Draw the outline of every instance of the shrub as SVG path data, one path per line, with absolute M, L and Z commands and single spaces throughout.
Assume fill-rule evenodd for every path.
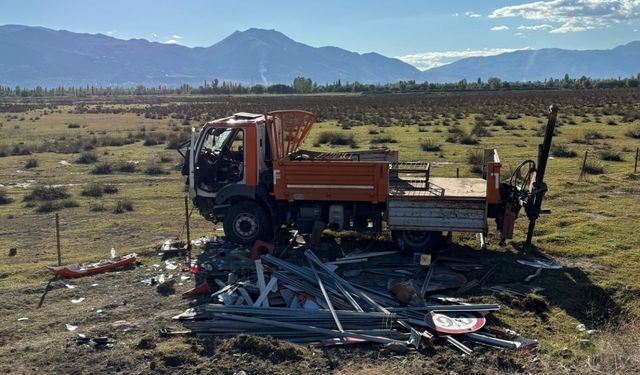
M 436 143 L 431 139 L 429 138 L 420 144 L 423 151 L 430 152 L 434 152 L 441 151 L 441 145 L 437 143 Z
M 113 184 L 107 184 L 102 187 L 103 194 L 114 194 L 118 193 L 119 190 L 117 186 Z
M 167 137 L 165 134 L 161 133 L 153 133 L 151 134 L 147 134 L 145 137 L 143 145 L 146 146 L 152 146 L 164 143 L 166 141 Z
M 13 199 L 9 197 L 7 191 L 4 189 L 0 189 L 0 205 L 4 205 L 13 202 Z
M 584 166 L 584 170 L 587 174 L 598 175 L 603 174 L 605 173 L 605 169 L 597 160 L 587 159 L 587 160 Z
M 145 170 L 145 174 L 150 175 L 162 175 L 167 174 L 169 173 L 165 171 L 159 166 L 150 166 Z
M 35 187 L 34 187 L 30 194 L 26 195 L 24 198 L 24 202 L 37 201 L 49 201 L 65 199 L 69 198 L 71 195 L 68 191 L 66 187 L 62 186 L 44 185 L 40 185 Z
M 136 167 L 136 163 L 131 161 L 126 161 L 128 162 L 120 162 L 116 164 L 115 169 L 120 172 L 127 173 L 132 173 L 136 172 L 137 168 Z
M 458 142 L 461 144 L 468 145 L 474 145 L 479 144 L 479 140 L 477 139 L 476 135 L 472 134 L 463 134 L 458 138 Z
M 592 131 L 589 131 L 585 132 L 584 137 L 585 140 L 592 140 L 601 139 L 605 139 L 605 136 L 601 133 L 600 132 L 591 130 Z
M 92 169 L 91 174 L 98 175 L 105 175 L 110 174 L 113 172 L 113 168 L 111 164 L 107 162 L 102 162 L 104 163 L 96 164 L 94 168 Z
M 397 143 L 397 140 L 396 140 L 389 136 L 380 136 L 382 137 L 377 137 L 373 139 L 370 140 L 370 143 L 373 144 L 378 144 L 393 143 Z
M 379 130 L 375 129 L 369 129 L 368 132 L 369 135 L 376 135 L 380 134 Z
M 467 157 L 467 163 L 471 165 L 477 165 L 482 166 L 484 163 L 484 153 L 482 150 L 478 149 L 473 149 L 468 152 Z
M 78 164 L 90 164 L 94 163 L 98 161 L 98 159 L 97 155 L 93 152 L 83 152 L 80 156 L 75 162 Z
M 38 163 L 37 159 L 33 158 L 30 158 L 26 160 L 24 168 L 26 169 L 30 169 L 38 167 L 39 164 Z
M 504 120 L 499 118 L 495 120 L 494 119 L 493 125 L 496 126 L 506 126 L 507 124 L 508 123 Z
M 168 139 L 166 147 L 168 149 L 178 149 L 184 142 L 188 140 L 187 136 L 185 135 L 177 136 L 173 134 L 168 137 Z
M 611 119 L 607 121 L 607 124 L 613 126 L 617 125 L 617 122 L 614 120 Z
M 78 207 L 80 205 L 74 200 L 70 199 L 66 199 L 61 201 L 49 201 L 43 202 L 36 208 L 36 212 L 41 213 L 46 213 L 56 211 L 61 209 L 66 208 Z
M 340 132 L 334 131 L 325 131 L 320 133 L 316 141 L 317 144 L 325 144 L 337 146 L 351 146 L 352 148 L 356 147 L 356 143 L 353 134 L 345 134 Z
M 551 149 L 551 152 L 553 156 L 557 157 L 572 158 L 577 156 L 577 152 L 569 147 L 568 145 L 564 144 L 560 144 L 556 145 L 554 144 Z
M 92 203 L 90 206 L 90 211 L 95 212 L 102 212 L 107 210 L 102 202 L 97 202 L 99 203 Z
M 69 123 L 68 125 L 67 123 L 67 128 L 72 129 L 76 129 L 81 127 L 81 125 L 76 123 Z
M 623 161 L 623 158 L 620 152 L 613 150 L 604 150 L 600 152 L 600 157 L 602 160 L 609 161 Z
M 485 126 L 478 122 L 474 127 L 471 132 L 471 135 L 475 135 L 477 137 L 490 137 L 491 133 L 489 131 Z
M 640 127 L 636 127 L 635 129 L 632 129 L 626 132 L 625 135 L 631 138 L 638 139 L 640 139 Z
M 117 214 L 134 211 L 134 207 L 132 202 L 130 200 L 126 199 L 124 200 L 119 200 L 116 202 L 116 206 L 114 207 L 113 212 Z
M 83 196 L 96 197 L 101 197 L 103 194 L 103 188 L 102 184 L 96 183 L 94 183 L 87 186 L 81 191 L 81 195 Z
M 172 158 L 168 156 L 160 156 L 159 158 L 159 162 L 162 163 L 168 163 L 173 161 L 173 158 Z

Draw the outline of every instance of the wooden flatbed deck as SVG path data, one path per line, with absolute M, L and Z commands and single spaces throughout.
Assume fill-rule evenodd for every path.
M 432 199 L 459 200 L 480 200 L 484 201 L 486 198 L 486 180 L 479 178 L 458 178 L 430 177 L 428 186 L 425 186 L 425 178 L 417 179 L 397 179 L 390 181 L 389 195 L 391 199 L 427 200 Z

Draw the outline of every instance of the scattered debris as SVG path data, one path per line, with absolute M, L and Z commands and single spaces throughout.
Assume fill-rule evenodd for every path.
M 251 261 L 257 252 L 228 243 L 209 242 L 191 270 L 195 273 L 196 287 L 184 294 L 191 297 L 196 292 L 209 294 L 210 302 L 196 306 L 175 317 L 190 331 L 201 337 L 231 337 L 240 335 L 269 336 L 294 342 L 325 346 L 332 346 L 369 342 L 383 344 L 389 352 L 403 355 L 411 345 L 417 349 L 432 346 L 432 337 L 438 336 L 463 353 L 470 354 L 473 350 L 461 341 L 506 348 L 529 348 L 537 345 L 537 341 L 524 338 L 512 332 L 495 331 L 485 328 L 487 314 L 500 309 L 498 304 L 469 304 L 459 298 L 432 296 L 439 304 L 427 303 L 434 291 L 456 290 L 485 283 L 498 267 L 493 266 L 479 279 L 468 282 L 463 275 L 450 271 L 445 264 L 418 257 L 413 264 L 403 264 L 384 258 L 396 252 L 359 252 L 337 258 L 332 262 L 321 262 L 314 247 L 307 244 L 286 244 L 296 256 L 286 259 L 272 255 L 281 251 L 259 251 L 260 257 Z M 476 271 L 485 266 L 454 260 L 459 270 Z M 420 286 L 416 280 L 423 280 Z
M 158 294 L 165 296 L 167 296 L 175 294 L 175 289 L 174 285 L 176 280 L 170 279 L 163 282 L 161 282 L 157 285 L 156 290 Z
M 67 330 L 72 332 L 75 331 L 78 327 L 79 326 L 75 326 L 70 324 L 65 324 L 65 326 Z
M 182 296 L 184 298 L 194 297 L 200 295 L 207 294 L 211 292 L 208 282 L 205 280 L 203 283 L 186 292 L 183 293 Z
M 70 301 L 74 304 L 78 304 L 84 301 L 86 299 L 83 297 L 79 297 L 81 298 L 73 299 Z
M 77 288 L 77 285 L 67 284 L 65 284 L 65 288 L 66 287 L 69 289 L 73 289 Z
M 542 269 L 561 269 L 562 267 L 561 265 L 550 260 L 545 259 L 541 259 L 537 258 L 539 259 L 527 260 L 517 260 L 518 263 L 529 266 Z
M 81 346 L 83 345 L 92 346 L 97 350 L 102 350 L 112 348 L 115 342 L 108 339 L 108 337 L 96 337 L 92 338 L 82 334 L 78 334 L 78 336 L 76 339 L 76 345 Z
M 17 248 L 10 248 L 9 251 L 8 256 L 13 257 L 11 256 L 16 256 L 17 254 Z
M 21 317 L 16 320 L 18 321 L 27 321 L 30 319 L 27 317 Z
M 63 266 L 52 266 L 46 267 L 51 271 L 62 277 L 73 278 L 92 275 L 120 268 L 136 263 L 137 258 L 136 254 L 132 253 L 121 257 L 115 257 L 114 259 L 104 260 L 95 263 L 83 264 L 74 264 Z

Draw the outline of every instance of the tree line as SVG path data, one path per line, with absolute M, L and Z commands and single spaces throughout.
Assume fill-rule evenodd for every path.
M 512 82 L 493 77 L 485 81 L 479 78 L 475 81 L 462 80 L 452 83 L 418 82 L 411 80 L 382 84 L 368 84 L 357 82 L 343 82 L 339 80 L 333 83 L 319 84 L 306 77 L 296 77 L 291 84 L 253 85 L 246 85 L 239 82 L 220 81 L 216 78 L 197 87 L 187 84 L 176 87 L 162 85 L 158 86 L 112 87 L 101 87 L 88 85 L 77 87 L 67 87 L 61 86 L 50 88 L 38 86 L 31 88 L 12 87 L 0 85 L 0 97 L 75 97 L 141 95 L 185 95 L 276 94 L 308 94 L 331 93 L 399 93 L 422 92 L 471 91 L 528 90 L 573 90 L 640 88 L 640 74 L 628 78 L 606 79 L 595 79 L 587 77 L 572 78 L 567 74 L 561 79 L 548 78 L 543 81 L 520 81 Z

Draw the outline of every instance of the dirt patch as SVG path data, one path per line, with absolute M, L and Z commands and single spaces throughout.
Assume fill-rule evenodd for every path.
M 593 259 L 588 257 L 559 257 L 554 257 L 554 261 L 558 263 L 567 268 L 574 268 L 594 270 L 608 271 L 612 271 L 612 268 L 608 266 L 599 263 Z
M 616 217 L 603 214 L 592 212 L 590 212 L 586 211 L 581 213 L 596 221 L 610 219 Z
M 287 361 L 297 361 L 301 359 L 304 353 L 298 346 L 284 341 L 278 340 L 268 337 L 257 337 L 241 335 L 223 342 L 223 344 L 219 346 L 218 350 L 226 350 L 235 351 L 243 353 L 248 353 L 254 356 L 271 361 L 273 363 L 279 363 Z

